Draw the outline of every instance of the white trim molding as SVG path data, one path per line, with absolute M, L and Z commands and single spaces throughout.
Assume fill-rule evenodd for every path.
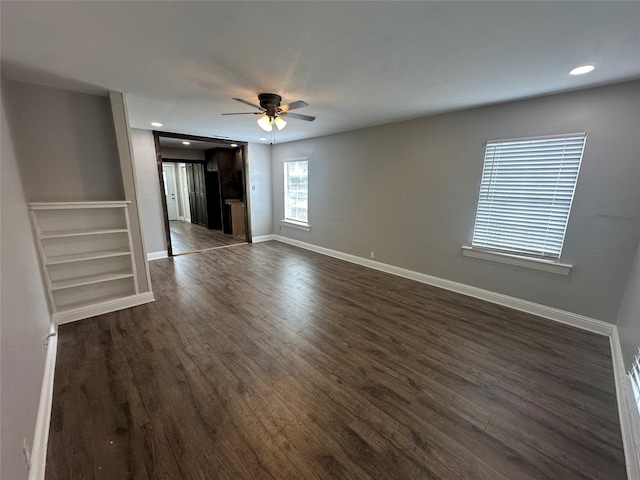
M 44 480 L 48 441 L 53 397 L 54 379 L 57 349 L 57 327 L 53 327 L 53 331 L 47 338 L 44 370 L 37 417 L 32 448 L 32 453 L 30 462 L 28 480 Z
M 284 219 L 281 220 L 281 225 L 286 227 L 291 228 L 307 231 L 311 231 L 311 227 L 309 224 L 305 224 L 300 222 L 296 222 L 292 220 Z
M 53 314 L 52 319 L 55 324 L 58 325 L 75 321 L 107 313 L 140 305 L 151 302 L 155 300 L 152 292 L 146 292 L 138 294 L 107 301 Z
M 612 324 L 588 317 L 528 301 L 441 278 L 368 259 L 318 246 L 286 237 L 275 235 L 275 240 L 329 256 L 423 283 L 477 298 L 573 326 L 609 337 L 613 329 Z
M 563 275 L 568 275 L 574 265 L 567 264 L 541 259 L 490 251 L 482 249 L 475 248 L 468 246 L 461 246 L 462 250 L 463 256 L 471 257 L 506 264 Z
M 258 243 L 275 240 L 275 235 L 271 234 L 267 234 L 269 235 L 256 236 L 252 237 L 252 243 Z
M 147 260 L 149 261 L 168 257 L 168 251 L 164 250 L 162 251 L 151 252 L 147 253 Z

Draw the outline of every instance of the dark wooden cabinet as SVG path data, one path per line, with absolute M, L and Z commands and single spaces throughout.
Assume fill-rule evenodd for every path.
M 222 213 L 221 218 L 221 227 L 225 233 L 232 233 L 232 227 L 231 210 L 226 202 L 227 200 L 244 201 L 244 192 L 241 150 L 217 149 L 211 149 L 206 152 L 207 164 L 207 171 L 217 175 L 217 183 L 219 187 L 219 198 L 220 200 L 219 207 Z
M 205 163 L 186 163 L 186 172 L 191 218 L 191 222 L 211 229 L 222 230 L 226 233 L 232 233 L 232 225 L 231 212 L 225 203 L 225 200 L 244 201 L 244 185 L 242 159 L 241 151 L 217 148 L 205 151 Z
M 236 160 L 236 152 L 231 150 L 221 150 L 217 152 L 218 156 L 218 168 L 220 176 L 220 181 L 222 200 L 243 200 L 243 192 L 242 171 L 238 167 L 238 163 Z
M 220 191 L 219 176 L 218 171 L 207 171 L 205 173 L 205 186 L 207 194 L 206 202 L 208 214 L 208 228 L 212 229 L 221 230 L 222 228 L 222 207 Z
M 188 191 L 190 207 L 191 222 L 208 228 L 208 220 L 206 198 L 207 196 L 205 180 L 205 171 L 204 164 L 194 163 L 186 164 L 186 171 Z

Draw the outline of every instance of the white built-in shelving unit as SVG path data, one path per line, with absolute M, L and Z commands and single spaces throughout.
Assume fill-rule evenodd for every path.
M 128 212 L 126 201 L 105 201 L 101 202 L 61 202 L 31 203 L 30 208 L 51 310 L 53 317 L 64 315 L 74 318 L 74 311 L 96 307 L 116 301 L 139 294 L 133 253 Z

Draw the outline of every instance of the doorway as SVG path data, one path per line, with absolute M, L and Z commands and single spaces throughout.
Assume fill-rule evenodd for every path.
M 247 207 L 249 200 L 246 177 L 246 143 L 220 139 L 154 131 L 160 186 L 163 192 L 162 199 L 168 255 L 172 256 L 251 242 L 250 214 Z
M 169 221 L 174 221 L 179 219 L 178 212 L 178 200 L 176 197 L 176 190 L 177 190 L 175 177 L 175 164 L 171 163 L 163 163 L 162 166 L 164 186 L 164 193 L 167 206 L 167 215 Z

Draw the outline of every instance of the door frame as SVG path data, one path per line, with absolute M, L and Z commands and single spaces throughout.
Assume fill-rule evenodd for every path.
M 178 190 L 176 178 L 176 163 L 163 161 L 163 173 L 165 168 L 171 169 L 171 176 L 173 181 L 168 182 L 173 184 L 168 186 L 173 187 L 173 191 L 176 213 L 176 219 L 180 220 L 180 210 L 179 201 L 177 197 L 178 193 L 177 189 Z M 165 191 L 165 198 L 167 194 L 169 190 Z M 165 189 L 168 185 L 164 185 Z M 164 174 L 163 179 L 164 181 Z
M 247 154 L 247 142 L 237 141 L 225 139 L 184 134 L 172 132 L 167 132 L 152 130 L 156 155 L 157 171 L 161 195 L 162 210 L 165 227 L 165 239 L 167 247 L 167 253 L 169 257 L 174 257 L 173 253 L 168 216 L 168 210 L 166 201 L 162 166 L 163 160 L 161 152 L 160 139 L 162 137 L 186 140 L 202 141 L 228 145 L 233 143 L 238 145 L 237 149 L 241 152 L 243 170 L 242 175 L 243 186 L 245 198 L 245 225 L 246 239 L 247 243 L 252 243 L 251 215 L 250 214 L 250 191 L 249 184 L 247 180 L 248 169 Z M 163 162 L 170 163 L 205 163 L 195 160 L 167 159 Z

